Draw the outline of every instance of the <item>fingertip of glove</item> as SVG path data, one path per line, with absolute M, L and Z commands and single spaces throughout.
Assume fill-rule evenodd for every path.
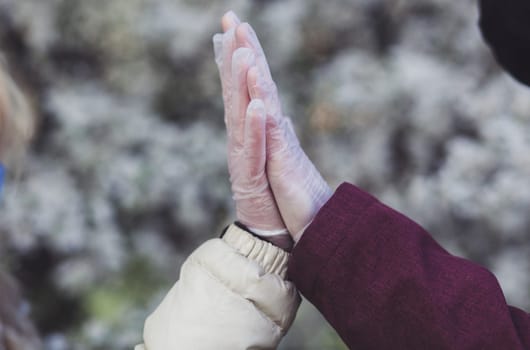
M 265 106 L 263 101 L 259 99 L 253 99 L 249 104 L 248 109 L 251 115 L 255 116 L 256 117 L 264 117 L 265 115 Z
M 221 20 L 221 24 L 224 31 L 226 31 L 240 24 L 240 20 L 239 19 L 233 10 L 228 10 L 223 16 Z
M 223 34 L 221 33 L 217 33 L 213 35 L 212 40 L 213 44 L 216 45 L 222 45 L 223 38 Z
M 255 36 L 255 33 L 253 36 L 253 31 L 249 23 L 245 22 L 243 23 L 238 25 L 236 29 L 236 38 L 238 42 L 242 45 L 250 45 L 251 47 Z
M 257 66 L 253 66 L 249 68 L 247 75 L 247 82 L 249 93 L 252 99 L 260 98 L 259 91 L 258 83 L 259 73 L 259 69 Z
M 235 43 L 235 28 L 232 28 L 224 32 L 223 37 L 223 45 L 227 45 L 227 47 L 229 47 L 228 45 L 234 45 Z
M 234 51 L 233 58 L 233 63 L 235 64 L 239 64 L 244 63 L 253 64 L 254 60 L 254 54 L 252 50 L 248 48 L 244 47 L 240 47 Z
M 215 61 L 219 67 L 222 63 L 222 54 L 223 38 L 223 34 L 219 33 L 217 33 L 213 36 L 212 41 L 213 42 Z

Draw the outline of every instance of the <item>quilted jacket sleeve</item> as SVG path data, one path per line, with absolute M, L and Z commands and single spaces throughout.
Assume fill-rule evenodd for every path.
M 289 254 L 271 244 L 254 237 L 232 224 L 222 239 L 212 239 L 202 245 L 186 260 L 181 269 L 180 278 L 157 308 L 146 320 L 144 328 L 144 345 L 137 346 L 136 350 L 225 349 L 275 349 L 293 321 L 300 302 L 299 294 L 292 283 L 285 280 L 286 271 Z

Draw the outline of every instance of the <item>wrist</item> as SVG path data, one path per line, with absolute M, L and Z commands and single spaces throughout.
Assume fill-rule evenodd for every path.
M 270 243 L 279 248 L 287 252 L 291 251 L 294 244 L 293 240 L 289 234 L 286 228 L 274 230 L 265 230 L 253 228 L 245 225 L 237 220 L 234 224 L 239 228 L 245 231 L 259 239 Z
M 288 234 L 288 232 L 286 228 L 279 229 L 273 230 L 268 230 L 255 228 L 251 226 L 247 226 L 247 229 L 251 231 L 253 233 L 260 236 L 261 237 L 271 237 L 281 235 Z
M 322 178 L 320 185 L 313 187 L 317 189 L 313 194 L 313 199 L 311 207 L 302 227 L 296 230 L 290 231 L 293 239 L 295 245 L 301 238 L 306 229 L 309 227 L 324 205 L 326 204 L 333 194 L 331 189 Z

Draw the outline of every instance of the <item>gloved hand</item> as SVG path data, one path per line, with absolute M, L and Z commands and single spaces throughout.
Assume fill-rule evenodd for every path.
M 283 115 L 275 83 L 272 78 L 266 58 L 260 43 L 254 31 L 248 23 L 236 24 L 235 34 L 237 46 L 249 48 L 253 54 L 252 58 L 242 63 L 238 60 L 233 62 L 233 71 L 248 70 L 247 79 L 248 93 L 251 99 L 258 99 L 264 101 L 266 113 L 266 169 L 267 177 L 282 217 L 295 242 L 299 240 L 305 229 L 311 222 L 320 209 L 331 196 L 331 189 L 302 149 L 294 132 L 290 119 Z M 241 94 L 240 98 L 245 99 L 247 94 L 239 89 L 232 89 L 233 94 Z
M 228 134 L 228 165 L 232 187 L 233 197 L 235 201 L 238 220 L 252 231 L 261 236 L 269 236 L 286 235 L 287 231 L 273 196 L 266 174 L 266 159 L 265 110 L 263 102 L 255 100 L 251 104 L 247 84 L 247 77 L 248 69 L 255 64 L 255 55 L 251 49 L 238 46 L 236 38 L 236 30 L 240 23 L 234 13 L 230 12 L 224 16 L 222 21 L 224 34 L 216 34 L 213 39 L 216 62 L 218 66 L 221 78 L 225 111 L 225 122 Z

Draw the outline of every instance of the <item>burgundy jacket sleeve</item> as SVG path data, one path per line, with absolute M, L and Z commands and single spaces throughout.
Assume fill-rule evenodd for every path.
M 406 217 L 386 206 L 368 194 L 349 184 L 342 184 L 333 196 L 321 210 L 293 250 L 289 266 L 289 276 L 305 297 L 317 307 L 351 349 L 430 349 L 482 349 L 530 349 L 530 316 L 521 310 L 508 306 L 495 276 L 486 269 L 469 261 L 449 254 L 421 227 Z

